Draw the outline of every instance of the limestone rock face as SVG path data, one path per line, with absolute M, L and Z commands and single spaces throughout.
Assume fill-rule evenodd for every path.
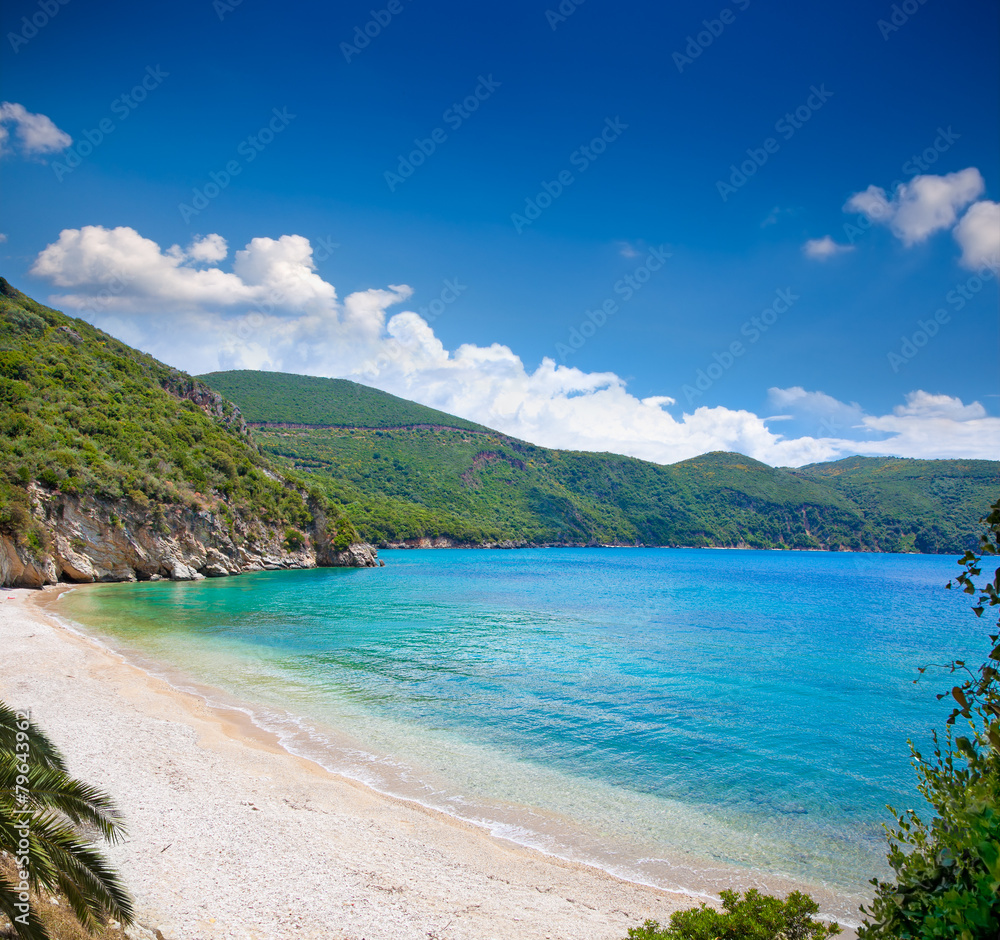
M 377 558 L 377 550 L 370 545 L 362 543 L 357 543 L 350 546 L 344 551 L 335 551 L 329 545 L 317 555 L 318 565 L 322 567 L 377 567 L 381 564 Z
M 55 568 L 50 559 L 36 560 L 28 553 L 21 549 L 7 536 L 0 536 L 0 577 L 4 586 L 28 587 L 37 588 L 46 583 L 52 583 L 55 579 Z
M 142 507 L 122 501 L 112 503 L 49 491 L 33 484 L 29 489 L 32 515 L 47 536 L 47 551 L 34 552 L 7 535 L 0 536 L 0 581 L 4 586 L 37 587 L 60 580 L 81 583 L 107 581 L 164 580 L 189 581 L 240 574 L 245 571 L 274 570 L 323 566 L 375 567 L 379 564 L 374 547 L 354 544 L 344 552 L 334 552 L 326 539 L 314 532 L 302 547 L 293 551 L 285 546 L 283 532 L 251 520 L 237 520 L 231 524 L 209 511 L 182 506 Z

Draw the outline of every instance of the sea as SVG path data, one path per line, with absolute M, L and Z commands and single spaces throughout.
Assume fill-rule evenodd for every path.
M 256 724 L 277 734 L 286 748 L 383 792 L 419 802 L 551 855 L 597 866 L 628 880 L 710 897 L 726 887 L 797 888 L 815 893 L 825 914 L 856 925 L 858 904 L 871 895 L 870 878 L 886 876 L 886 807 L 922 809 L 907 739 L 925 751 L 950 711 L 935 695 L 951 687 L 945 670 L 918 668 L 961 658 L 979 662 L 988 651 L 987 626 L 970 613 L 968 596 L 943 587 L 960 570 L 953 556 L 686 549 L 556 548 L 509 550 L 386 550 L 384 568 L 275 571 L 202 581 L 95 585 L 62 594 L 54 610 L 125 656 L 218 706 L 242 709 Z

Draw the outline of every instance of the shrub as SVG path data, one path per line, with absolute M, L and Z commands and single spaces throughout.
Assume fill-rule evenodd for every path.
M 150 503 L 148 496 L 141 489 L 131 489 L 126 494 L 128 499 L 134 506 L 143 511 L 148 510 Z
M 48 545 L 48 534 L 38 523 L 33 523 L 24 534 L 21 543 L 32 555 L 37 560 L 41 560 L 46 552 Z
M 15 308 L 7 312 L 4 319 L 10 327 L 33 338 L 38 338 L 44 333 L 47 325 L 45 320 L 30 311 Z
M 642 927 L 629 929 L 628 940 L 753 940 L 824 940 L 841 932 L 838 924 L 824 924 L 813 919 L 812 915 L 818 912 L 818 906 L 812 898 L 799 892 L 792 892 L 785 900 L 750 889 L 741 899 L 740 892 L 722 891 L 723 912 L 702 904 L 697 908 L 676 912 L 671 915 L 669 926 L 665 927 L 654 921 L 647 921 Z
M 305 543 L 305 536 L 299 530 L 292 528 L 288 528 L 285 533 L 284 544 L 287 550 L 294 551 L 303 547 Z
M 50 489 L 54 489 L 58 488 L 60 481 L 60 475 L 56 470 L 50 467 L 44 467 L 38 474 L 38 480 L 45 486 Z
M 928 762 L 910 742 L 920 792 L 936 813 L 928 824 L 912 809 L 899 815 L 890 807 L 898 825 L 887 831 L 889 842 L 888 862 L 895 874 L 895 882 L 871 881 L 877 891 L 870 909 L 861 909 L 867 918 L 858 935 L 863 940 L 887 940 L 901 937 L 910 940 L 996 940 L 1000 915 L 1000 681 L 1000 623 L 989 636 L 993 647 L 986 661 L 974 672 L 960 659 L 949 665 L 951 670 L 969 677 L 937 698 L 951 697 L 956 704 L 948 718 L 944 745 L 934 733 L 934 760 Z M 966 594 L 979 595 L 974 611 L 980 617 L 988 607 L 1000 606 L 1000 567 L 982 586 L 977 584 L 984 557 L 1000 555 L 1000 500 L 984 520 L 988 528 L 979 553 L 968 552 L 959 561 L 964 571 L 956 580 Z M 969 730 L 968 735 L 954 735 L 953 726 L 960 716 Z
M 33 519 L 26 504 L 19 502 L 12 502 L 0 508 L 0 530 L 10 535 L 19 536 L 26 531 Z
M 333 539 L 331 544 L 334 551 L 339 552 L 345 551 L 353 544 L 359 541 L 358 534 L 349 520 L 341 520 L 337 526 L 336 534 Z

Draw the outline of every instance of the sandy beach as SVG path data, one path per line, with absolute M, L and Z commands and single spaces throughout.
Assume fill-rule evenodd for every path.
M 67 756 L 72 773 L 111 792 L 128 819 L 129 841 L 107 850 L 134 895 L 142 925 L 159 929 L 167 940 L 198 938 L 319 938 L 343 940 L 517 940 L 618 940 L 648 917 L 665 923 L 673 909 L 694 905 L 695 899 L 625 882 L 596 869 L 550 858 L 418 805 L 379 794 L 287 752 L 238 713 L 211 709 L 200 698 L 177 690 L 47 616 L 39 602 L 54 593 L 4 589 L 0 611 L 0 697 L 15 708 L 27 708 Z

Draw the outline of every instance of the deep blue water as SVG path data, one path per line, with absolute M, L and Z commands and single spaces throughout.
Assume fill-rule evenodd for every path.
M 915 682 L 918 666 L 986 652 L 985 628 L 969 611 L 966 596 L 942 588 L 959 569 L 951 556 L 686 550 L 553 549 L 508 551 L 384 551 L 385 569 L 273 572 L 195 583 L 96 586 L 63 597 L 64 613 L 128 649 L 250 704 L 260 721 L 282 732 L 290 746 L 375 785 L 489 824 L 495 831 L 563 855 L 591 859 L 638 880 L 716 890 L 733 868 L 780 874 L 854 896 L 884 867 L 885 804 L 918 806 L 906 737 L 923 742 L 948 712 L 933 694 L 948 686 L 943 673 Z

